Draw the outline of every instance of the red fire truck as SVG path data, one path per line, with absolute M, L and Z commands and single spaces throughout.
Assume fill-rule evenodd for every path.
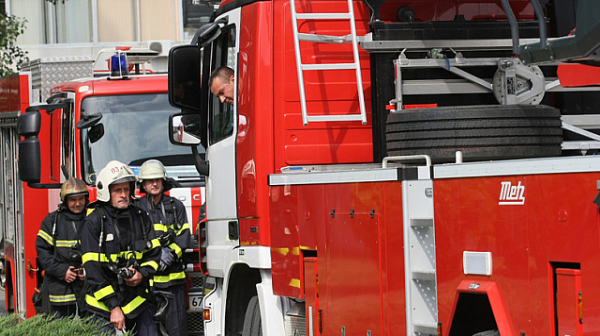
M 159 159 L 166 167 L 168 176 L 176 181 L 178 186 L 168 192 L 183 202 L 187 209 L 188 219 L 195 231 L 195 223 L 201 216 L 205 183 L 194 167 L 193 157 L 188 149 L 172 145 L 167 138 L 168 116 L 176 111 L 167 103 L 167 75 L 131 75 L 69 81 L 54 86 L 47 104 L 32 105 L 30 95 L 31 79 L 26 73 L 0 81 L 11 84 L 12 95 L 0 95 L 15 100 L 2 105 L 2 148 L 4 159 L 1 171 L 4 200 L 2 216 L 5 227 L 6 270 L 7 274 L 6 295 L 6 308 L 27 316 L 35 314 L 31 299 L 34 292 L 41 284 L 42 273 L 36 259 L 35 242 L 40 223 L 47 214 L 57 208 L 61 182 L 71 175 L 77 177 L 89 184 L 91 201 L 95 200 L 95 180 L 97 172 L 111 159 L 127 163 L 136 173 L 143 162 L 151 158 Z M 188 268 L 193 283 L 191 291 L 199 290 L 202 277 L 198 272 L 197 261 L 190 259 Z M 189 319 L 201 321 L 201 311 L 192 306 Z M 201 332 L 201 323 L 191 324 L 191 331 Z M 20 142 L 17 158 L 17 130 L 25 137 Z M 28 184 L 20 184 L 18 176 Z
M 451 335 L 600 335 L 600 226 L 599 201 L 600 159 L 593 155 L 598 147 L 597 121 L 598 86 L 578 82 L 572 73 L 596 72 L 599 29 L 600 2 L 594 1 L 558 1 L 434 1 L 378 1 L 223 0 L 211 24 L 201 27 L 191 45 L 171 48 L 169 75 L 170 103 L 183 111 L 171 118 L 171 139 L 184 145 L 204 145 L 207 159 L 197 166 L 206 179 L 207 214 L 200 238 L 209 288 L 203 302 L 205 335 Z M 209 74 L 223 65 L 235 70 L 234 81 L 219 80 L 227 90 L 233 86 L 233 105 L 223 103 L 209 92 Z M 566 60 L 575 60 L 571 68 L 563 68 Z

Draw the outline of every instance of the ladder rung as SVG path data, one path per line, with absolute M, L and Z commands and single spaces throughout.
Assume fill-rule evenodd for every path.
M 430 281 L 435 280 L 435 270 L 433 269 L 423 269 L 419 270 L 413 270 L 412 273 L 412 278 L 416 280 L 426 280 Z
M 433 226 L 434 221 L 433 217 L 414 217 L 410 218 L 410 224 L 412 227 L 429 226 Z
M 322 35 L 318 34 L 298 33 L 298 37 L 300 41 L 304 41 L 322 43 L 332 43 L 341 44 L 351 42 L 348 36 L 342 36 Z
M 307 115 L 308 121 L 322 122 L 331 121 L 361 121 L 363 117 L 359 114 L 354 114 L 356 115 Z
M 350 19 L 351 17 L 349 13 L 296 13 L 296 18 L 299 19 Z
M 303 70 L 353 70 L 357 69 L 357 67 L 355 63 L 327 63 L 323 64 L 302 64 L 301 66 Z

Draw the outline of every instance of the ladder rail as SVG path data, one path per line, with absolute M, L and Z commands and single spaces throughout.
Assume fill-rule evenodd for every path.
M 348 4 L 350 17 L 350 24 L 352 37 L 352 41 L 354 62 L 356 66 L 357 89 L 359 98 L 359 106 L 361 113 L 362 120 L 361 121 L 364 126 L 367 122 L 366 117 L 366 112 L 364 98 L 364 93 L 362 83 L 362 77 L 360 63 L 360 59 L 358 53 L 358 41 L 355 22 L 354 9 L 352 4 L 352 0 L 348 0 Z
M 366 111 L 359 54 L 358 53 L 358 40 L 352 0 L 348 0 L 348 13 L 297 13 L 295 0 L 290 0 L 290 6 L 292 18 L 292 23 L 296 63 L 303 125 L 307 126 L 310 121 L 350 121 L 359 120 L 363 125 L 367 123 Z M 304 71 L 309 71 L 312 70 L 355 70 L 359 108 L 360 114 L 355 114 L 360 117 L 354 117 L 354 115 L 313 115 L 309 116 L 307 112 Z M 318 43 L 338 43 L 352 42 L 353 62 L 328 64 L 302 64 L 300 45 L 300 40 Z M 297 19 L 313 20 L 334 19 L 349 20 L 351 33 L 349 38 L 341 36 L 330 36 L 314 34 L 299 33 Z
M 308 125 L 308 118 L 306 106 L 306 100 L 304 86 L 304 80 L 302 66 L 300 50 L 299 39 L 298 33 L 299 33 L 297 21 L 297 15 L 295 3 L 295 0 L 290 0 L 290 5 L 292 16 L 292 26 L 294 31 L 293 38 L 294 38 L 295 56 L 297 68 L 297 73 L 300 91 L 301 108 L 302 114 L 303 125 L 306 126 Z

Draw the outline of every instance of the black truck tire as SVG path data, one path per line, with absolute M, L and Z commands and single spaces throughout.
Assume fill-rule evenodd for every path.
M 455 161 L 455 151 L 462 151 L 464 161 L 476 161 L 557 156 L 561 155 L 562 130 L 559 110 L 545 105 L 486 105 L 484 106 L 460 106 L 411 109 L 389 114 L 386 126 L 386 144 L 388 156 L 418 155 L 423 154 L 429 155 L 434 163 L 445 163 Z
M 259 302 L 257 296 L 253 296 L 250 300 L 248 304 L 246 312 L 243 327 L 242 336 L 262 336 L 262 323 L 261 319 Z

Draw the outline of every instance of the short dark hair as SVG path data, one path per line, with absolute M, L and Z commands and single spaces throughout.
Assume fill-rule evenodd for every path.
M 229 82 L 230 77 L 234 75 L 234 70 L 229 67 L 225 66 L 222 66 L 213 71 L 211 75 L 209 80 L 208 87 L 210 88 L 212 85 L 213 80 L 218 77 L 219 78 L 224 82 Z

